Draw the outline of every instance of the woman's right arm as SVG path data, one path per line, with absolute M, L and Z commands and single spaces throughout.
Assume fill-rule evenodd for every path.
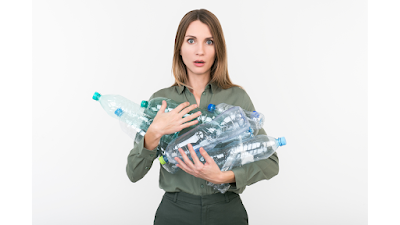
M 196 105 L 189 106 L 188 102 L 183 103 L 171 111 L 166 113 L 164 112 L 167 106 L 166 102 L 163 101 L 162 105 L 152 123 L 149 127 L 143 139 L 139 143 L 135 143 L 133 148 L 128 156 L 126 171 L 129 178 L 132 182 L 136 182 L 144 177 L 150 169 L 157 156 L 156 147 L 157 147 L 162 136 L 167 134 L 171 134 L 180 131 L 185 128 L 193 125 L 197 123 L 197 120 L 190 122 L 189 121 L 199 116 L 201 114 L 195 114 L 183 118 L 184 115 L 197 107 Z

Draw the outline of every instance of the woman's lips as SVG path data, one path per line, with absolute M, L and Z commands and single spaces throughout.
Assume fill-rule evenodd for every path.
M 203 62 L 200 63 L 195 61 L 194 64 L 195 66 L 200 67 L 204 66 L 205 63 Z

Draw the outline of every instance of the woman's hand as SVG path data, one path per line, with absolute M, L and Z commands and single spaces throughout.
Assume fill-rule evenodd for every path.
M 190 106 L 190 102 L 186 102 L 179 105 L 174 109 L 169 112 L 165 113 L 165 111 L 167 104 L 165 100 L 163 100 L 162 105 L 158 112 L 149 128 L 154 132 L 157 132 L 159 137 L 164 136 L 162 135 L 172 134 L 182 130 L 183 129 L 189 127 L 198 123 L 198 119 L 190 122 L 187 122 L 196 118 L 201 115 L 201 112 L 198 112 L 184 118 L 182 117 L 197 107 L 196 103 Z
M 184 161 L 182 161 L 179 157 L 175 157 L 175 159 L 178 163 L 177 166 L 186 172 L 194 176 L 208 181 L 215 184 L 230 183 L 235 182 L 235 177 L 233 171 L 221 171 L 218 166 L 215 162 L 202 147 L 199 149 L 200 153 L 206 161 L 204 164 L 200 161 L 195 152 L 191 144 L 188 144 L 188 148 L 192 158 L 194 162 L 192 162 L 181 148 L 178 149 Z

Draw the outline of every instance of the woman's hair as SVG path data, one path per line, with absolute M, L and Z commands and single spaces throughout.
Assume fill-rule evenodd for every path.
M 212 82 L 218 86 L 223 89 L 227 89 L 234 86 L 242 88 L 241 86 L 233 84 L 230 79 L 228 72 L 226 46 L 222 28 L 218 19 L 214 14 L 209 11 L 205 9 L 199 9 L 188 12 L 181 20 L 176 34 L 175 41 L 172 71 L 175 78 L 175 83 L 171 86 L 179 86 L 183 85 L 192 88 L 187 85 L 188 77 L 186 67 L 184 63 L 180 54 L 180 50 L 183 43 L 186 32 L 190 24 L 194 21 L 198 20 L 207 25 L 208 25 L 214 40 L 215 52 L 215 60 L 211 68 L 210 76 L 211 78 L 210 84 Z

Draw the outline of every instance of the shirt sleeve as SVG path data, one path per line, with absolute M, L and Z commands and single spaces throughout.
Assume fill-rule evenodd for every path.
M 268 158 L 263 160 L 261 160 L 238 167 L 232 169 L 235 175 L 235 183 L 231 183 L 231 188 L 228 190 L 233 191 L 243 189 L 244 187 L 265 179 L 268 180 L 277 175 L 279 171 L 279 160 L 276 152 Z M 254 112 L 255 108 L 248 94 L 244 90 L 243 100 L 240 106 L 245 110 Z M 266 135 L 265 129 L 260 129 L 257 135 Z
M 142 140 L 138 143 L 134 142 L 134 146 L 132 150 L 130 152 L 128 156 L 127 161 L 126 171 L 129 178 L 132 182 L 136 182 L 143 178 L 147 173 L 150 169 L 152 165 L 154 160 L 157 156 L 157 149 L 151 150 L 148 149 L 144 147 L 144 138 L 142 138 Z M 153 98 L 154 94 L 150 97 L 150 101 Z

